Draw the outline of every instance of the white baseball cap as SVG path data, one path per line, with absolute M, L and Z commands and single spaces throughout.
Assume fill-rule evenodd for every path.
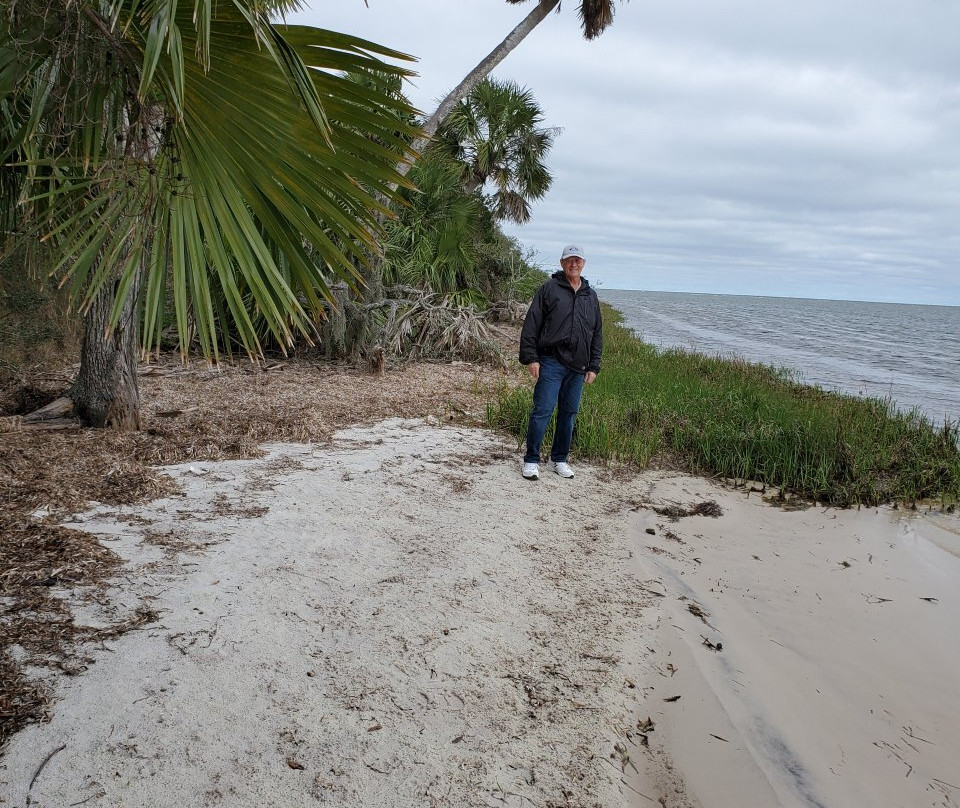
M 566 246 L 563 250 L 561 256 L 561 261 L 570 257 L 579 257 L 585 261 L 586 257 L 583 249 L 580 245 L 572 244 Z

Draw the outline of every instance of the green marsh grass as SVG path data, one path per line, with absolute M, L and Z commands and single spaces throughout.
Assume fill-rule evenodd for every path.
M 604 363 L 596 384 L 586 387 L 574 437 L 574 453 L 583 458 L 630 463 L 644 468 L 652 463 L 687 469 L 691 472 L 767 484 L 789 494 L 835 506 L 935 500 L 948 508 L 960 499 L 960 432 L 957 424 L 935 425 L 916 412 L 901 413 L 887 400 L 834 393 L 800 383 L 789 371 L 743 361 L 710 357 L 682 350 L 658 350 L 642 341 L 622 325 L 619 313 L 604 306 Z M 532 399 L 531 386 L 511 390 L 504 388 L 488 410 L 488 422 L 507 429 L 522 440 Z M 548 447 L 552 438 L 552 425 L 544 445 Z

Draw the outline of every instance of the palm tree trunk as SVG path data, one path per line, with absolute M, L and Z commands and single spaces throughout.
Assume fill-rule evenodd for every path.
M 138 308 L 140 288 L 149 249 L 137 257 L 136 273 L 123 305 L 119 320 L 111 327 L 111 315 L 119 285 L 119 279 L 104 285 L 96 295 L 86 315 L 79 373 L 69 393 L 74 403 L 74 411 L 88 426 L 125 431 L 140 430 L 140 400 L 137 373 L 140 344 L 138 332 L 139 316 Z M 143 167 L 150 167 L 159 148 L 164 111 L 160 104 L 149 103 L 127 111 L 127 155 Z M 124 266 L 129 252 L 118 261 L 118 266 Z
M 73 399 L 75 412 L 88 426 L 114 429 L 120 431 L 132 431 L 140 429 L 140 400 L 137 373 L 139 351 L 137 301 L 140 281 L 138 277 L 125 302 L 120 320 L 115 327 L 110 328 L 110 313 L 114 302 L 115 284 L 106 284 L 95 298 L 85 318 L 85 331 L 82 345 L 80 371 L 68 395 Z
M 457 103 L 469 94 L 472 89 L 483 79 L 552 11 L 559 5 L 560 0 L 539 0 L 535 8 L 444 98 L 422 128 L 423 134 L 412 143 L 412 150 L 418 155 L 428 144 L 440 125 Z M 397 167 L 404 176 L 410 168 L 411 163 L 404 163 Z

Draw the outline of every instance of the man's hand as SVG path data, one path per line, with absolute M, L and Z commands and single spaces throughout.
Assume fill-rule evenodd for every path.
M 597 377 L 596 372 L 588 371 L 585 375 L 585 384 L 592 384 Z
M 534 380 L 538 380 L 540 372 L 540 362 L 532 362 L 527 365 L 528 371 Z

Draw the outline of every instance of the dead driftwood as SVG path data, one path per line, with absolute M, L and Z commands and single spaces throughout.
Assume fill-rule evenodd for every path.
M 23 429 L 37 429 L 46 430 L 73 429 L 81 427 L 79 421 L 72 417 L 75 407 L 73 399 L 68 397 L 60 397 L 49 404 L 25 415 L 19 415 L 0 418 L 0 433 L 19 431 Z

